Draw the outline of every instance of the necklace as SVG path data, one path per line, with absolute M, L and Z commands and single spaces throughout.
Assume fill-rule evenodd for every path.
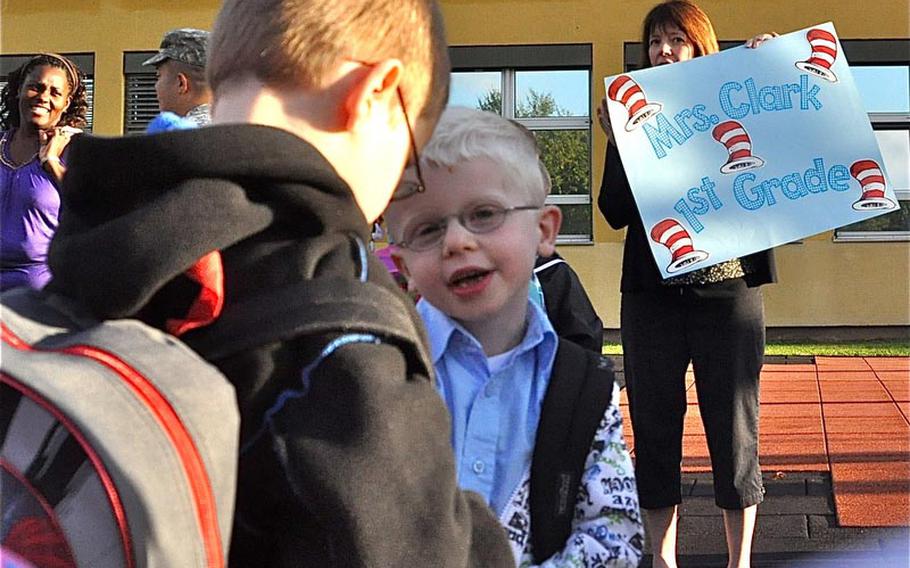
M 12 129 L 5 133 L 0 139 L 0 161 L 4 165 L 12 169 L 18 169 L 30 163 L 38 157 L 38 151 L 27 160 L 19 164 L 13 163 L 11 156 L 8 156 L 7 140 L 12 138 L 13 132 L 16 130 Z

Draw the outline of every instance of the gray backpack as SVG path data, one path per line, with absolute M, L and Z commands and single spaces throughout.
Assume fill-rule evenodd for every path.
M 0 353 L 0 505 L 0 557 L 12 566 L 119 568 L 124 567 L 223 567 L 226 563 L 235 495 L 239 417 L 233 386 L 217 370 L 175 338 L 134 320 L 96 322 L 62 297 L 21 289 L 0 295 L 2 346 Z

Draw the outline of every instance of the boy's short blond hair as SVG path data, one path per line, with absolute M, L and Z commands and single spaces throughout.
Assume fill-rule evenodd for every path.
M 506 171 L 508 182 L 525 191 L 541 206 L 549 193 L 551 184 L 549 173 L 540 158 L 539 147 L 533 134 L 525 127 L 491 112 L 461 107 L 449 107 L 444 110 L 431 139 L 421 153 L 421 162 L 438 167 L 450 167 L 473 159 L 488 159 L 501 166 Z
M 447 100 L 450 68 L 441 13 L 434 0 L 226 0 L 219 13 L 210 40 L 207 70 L 208 81 L 217 99 L 219 88 L 231 79 L 251 74 L 268 85 L 310 88 L 322 88 L 330 72 L 346 59 L 370 63 L 396 57 L 405 65 L 400 87 L 410 110 L 421 109 L 420 117 L 435 120 Z

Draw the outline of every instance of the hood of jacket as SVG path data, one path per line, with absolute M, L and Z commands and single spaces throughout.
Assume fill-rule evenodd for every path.
M 219 125 L 199 129 L 125 138 L 80 137 L 71 144 L 69 168 L 62 191 L 61 221 L 48 256 L 53 278 L 47 289 L 76 299 L 101 319 L 133 317 L 150 305 L 166 286 L 178 289 L 173 294 L 188 296 L 179 290 L 181 275 L 203 256 L 218 249 L 224 257 L 225 305 L 248 292 L 317 276 L 320 271 L 355 270 L 350 245 L 352 236 L 368 242 L 368 225 L 350 190 L 328 161 L 309 143 L 280 129 L 253 125 Z

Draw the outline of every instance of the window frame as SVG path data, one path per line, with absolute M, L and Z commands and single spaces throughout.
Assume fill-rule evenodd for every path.
M 851 66 L 863 67 L 882 66 L 910 66 L 910 39 L 864 39 L 850 40 L 840 39 L 844 54 Z M 837 243 L 878 242 L 910 242 L 910 230 L 904 231 L 847 231 L 840 229 L 833 230 L 832 241 Z M 867 113 L 874 131 L 895 130 L 907 131 L 910 137 L 910 111 L 906 113 L 874 112 Z M 910 187 L 905 188 L 895 188 L 895 195 L 899 201 L 910 201 Z
M 593 223 L 593 205 L 592 116 L 593 46 L 589 43 L 579 44 L 546 44 L 449 46 L 452 73 L 489 72 L 500 72 L 503 117 L 518 122 L 532 131 L 561 130 L 571 130 L 586 131 L 588 135 L 587 152 L 588 173 L 585 192 L 573 194 L 549 194 L 545 203 L 558 206 L 569 205 L 586 205 L 591 209 L 587 233 L 561 233 L 557 238 L 557 245 L 594 245 Z M 518 118 L 514 117 L 517 87 L 517 74 L 526 71 L 570 71 L 581 70 L 588 72 L 587 116 Z

